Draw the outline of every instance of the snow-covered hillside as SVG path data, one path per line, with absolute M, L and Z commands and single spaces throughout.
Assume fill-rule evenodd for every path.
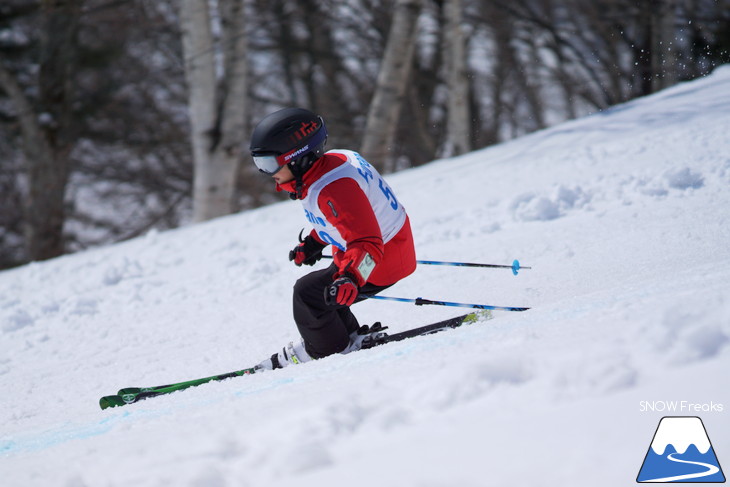
M 253 365 L 296 337 L 289 301 L 295 278 L 310 270 L 293 267 L 286 258 L 306 220 L 297 202 L 287 202 L 206 223 L 0 273 L 0 479 L 3 486 L 336 486 L 633 485 L 661 416 L 701 416 L 721 465 L 730 466 L 730 67 L 722 67 L 709 77 L 493 148 L 399 173 L 388 178 L 411 216 L 419 258 L 510 264 L 515 257 L 531 268 L 515 276 L 508 270 L 425 267 L 383 294 L 533 308 L 523 313 L 494 312 L 494 319 L 460 329 L 268 373 L 212 384 L 121 408 L 100 411 L 97 399 L 124 386 L 150 386 L 231 371 Z M 460 309 L 370 301 L 353 308 L 363 324 L 379 320 L 396 331 L 462 313 Z M 675 400 L 675 411 L 660 410 Z

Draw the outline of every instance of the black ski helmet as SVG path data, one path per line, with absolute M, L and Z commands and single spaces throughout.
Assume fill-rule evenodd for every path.
M 324 154 L 324 148 L 327 137 L 327 132 L 323 119 L 311 111 L 300 108 L 287 108 L 275 112 L 268 115 L 261 120 L 254 130 L 251 139 L 250 149 L 254 162 L 260 171 L 271 175 L 287 164 L 298 180 L 310 168 L 312 164 Z

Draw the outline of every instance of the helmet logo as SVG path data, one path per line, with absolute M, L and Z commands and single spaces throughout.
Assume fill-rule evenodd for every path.
M 299 141 L 316 130 L 318 126 L 316 122 L 302 122 L 300 128 L 291 135 L 290 140 L 293 142 L 297 142 Z
M 307 145 L 301 148 L 291 152 L 284 155 L 283 156 L 284 161 L 287 162 L 293 158 L 309 150 L 309 146 L 307 143 Z

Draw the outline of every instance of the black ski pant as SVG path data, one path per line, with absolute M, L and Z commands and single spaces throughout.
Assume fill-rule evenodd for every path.
M 337 267 L 333 262 L 328 268 L 310 273 L 299 279 L 294 286 L 293 301 L 293 310 L 294 318 L 300 334 L 303 339 L 307 353 L 313 358 L 317 359 L 343 351 L 349 345 L 349 335 L 359 328 L 359 323 L 349 307 L 340 305 L 328 306 L 325 302 L 325 288 L 333 282 L 333 275 L 338 271 Z M 365 298 L 359 296 L 375 294 L 391 286 L 377 286 L 367 282 L 359 291 L 359 295 L 355 302 L 361 301 Z

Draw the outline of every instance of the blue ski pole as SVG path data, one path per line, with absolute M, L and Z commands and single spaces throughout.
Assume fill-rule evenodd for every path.
M 439 261 L 421 260 L 417 260 L 417 264 L 430 265 L 454 266 L 461 267 L 471 267 L 494 268 L 507 268 L 511 269 L 514 275 L 517 275 L 520 269 L 531 269 L 531 267 L 525 267 L 520 265 L 519 261 L 516 258 L 511 265 L 505 265 L 485 264 L 477 263 L 455 262 Z
M 363 297 L 370 299 L 375 299 L 392 301 L 410 303 L 420 306 L 421 305 L 434 305 L 454 307 L 460 307 L 491 310 L 510 311 L 524 311 L 531 308 L 526 307 L 508 307 L 479 304 L 458 303 L 454 302 L 438 301 L 431 300 L 420 298 L 421 297 L 415 299 L 394 297 L 389 297 L 377 295 L 360 295 Z
M 423 265 L 439 265 L 444 266 L 467 267 L 496 268 L 504 268 L 511 269 L 514 275 L 517 275 L 519 270 L 524 269 L 531 269 L 531 267 L 521 266 L 518 260 L 516 258 L 511 265 L 501 265 L 477 263 L 457 262 L 422 260 L 417 260 L 417 263 Z M 323 255 L 323 258 L 331 259 L 333 257 L 328 255 Z

